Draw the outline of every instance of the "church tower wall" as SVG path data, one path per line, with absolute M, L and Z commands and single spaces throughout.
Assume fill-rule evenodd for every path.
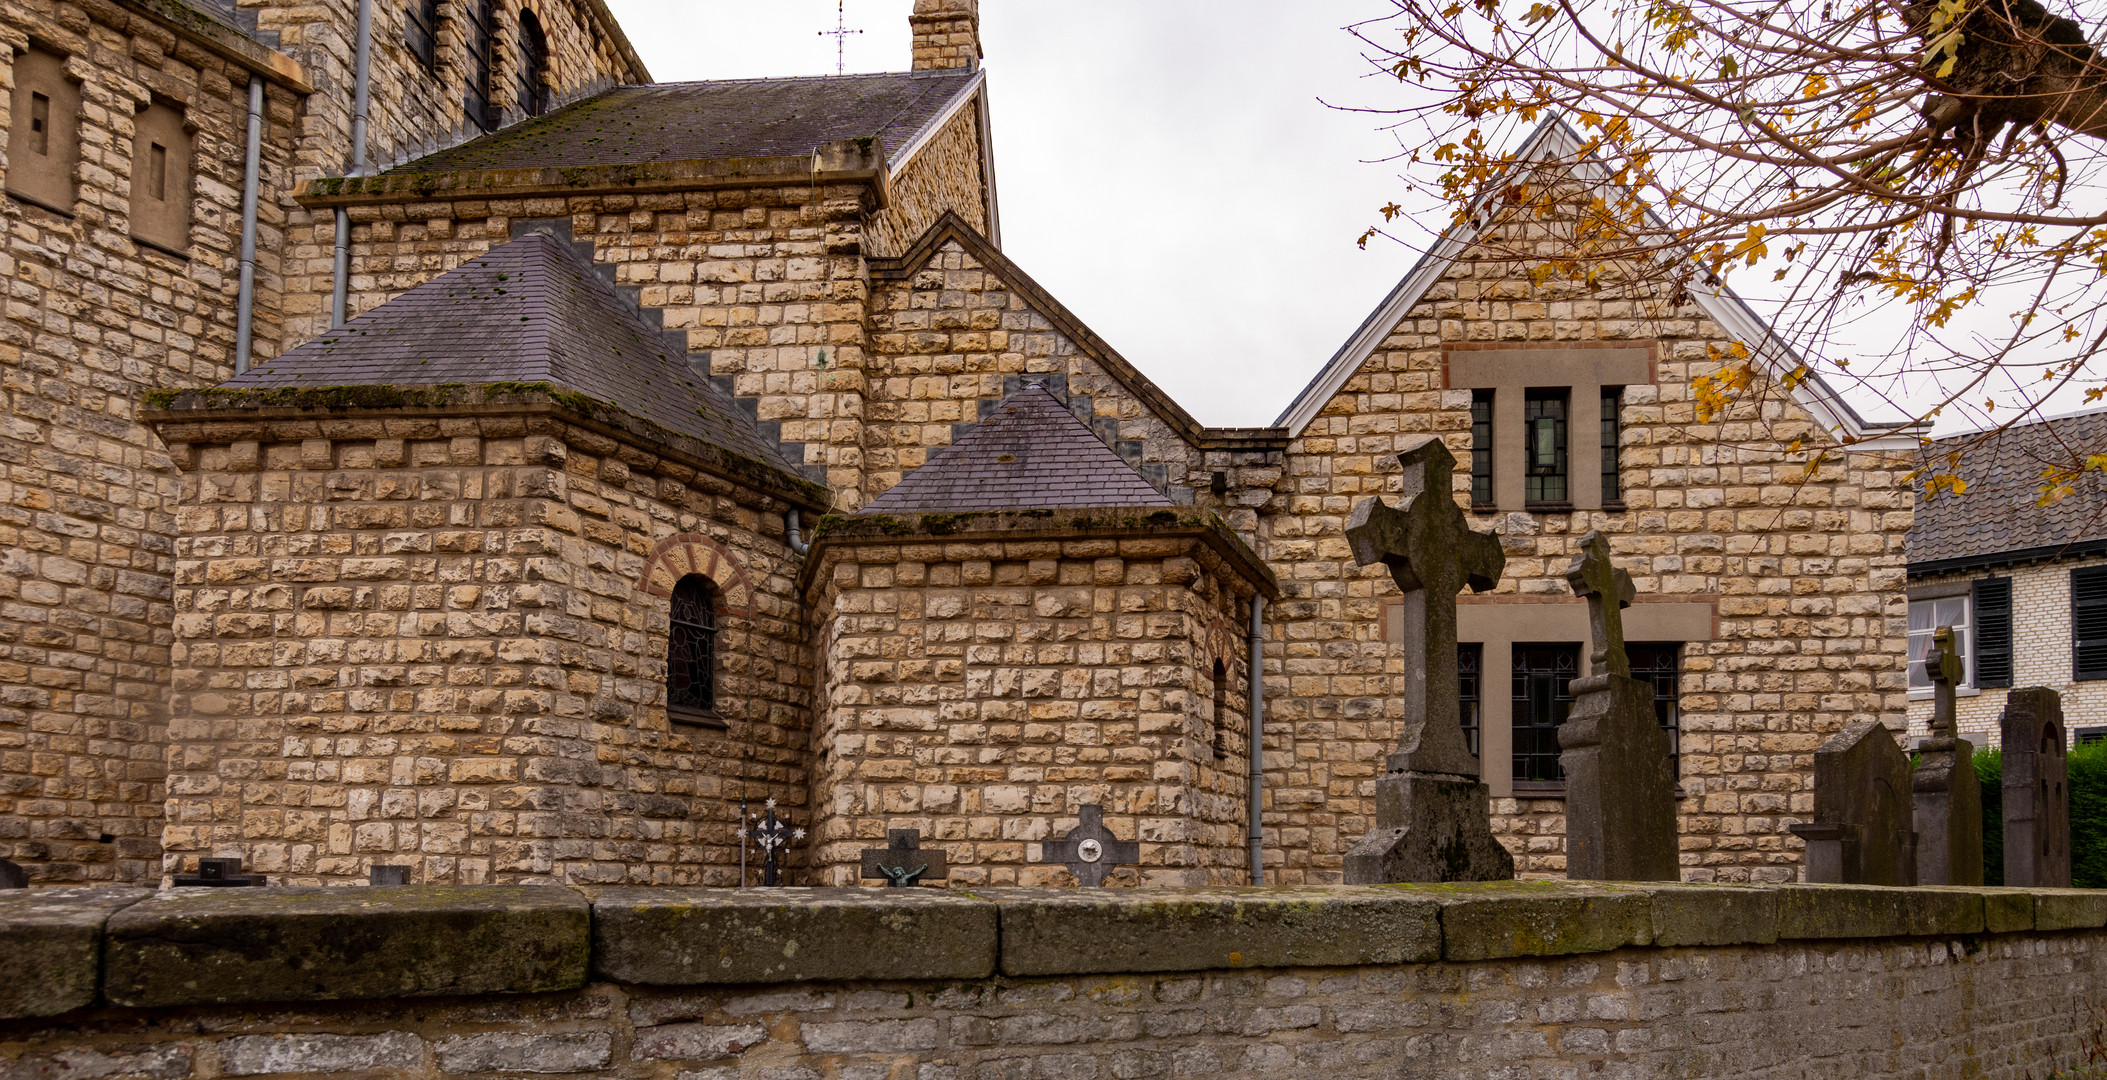
M 416 883 L 535 882 L 737 885 L 739 803 L 776 799 L 800 823 L 806 816 L 812 671 L 779 496 L 698 468 L 664 447 L 564 411 L 546 392 L 467 390 L 463 402 L 379 401 L 395 391 L 378 387 L 374 411 L 334 408 L 228 407 L 217 399 L 155 415 L 184 476 L 177 546 L 167 869 L 202 855 L 236 855 L 277 884 L 363 883 L 372 864 L 408 865 Z M 712 720 L 670 718 L 666 699 L 670 595 L 688 573 L 711 579 L 720 678 Z

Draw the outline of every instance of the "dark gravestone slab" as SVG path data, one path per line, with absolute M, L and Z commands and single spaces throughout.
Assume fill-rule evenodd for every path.
M 1101 887 L 1105 876 L 1117 865 L 1137 864 L 1139 860 L 1139 841 L 1120 841 L 1103 824 L 1101 806 L 1085 805 L 1078 808 L 1079 825 L 1067 833 L 1063 839 L 1042 843 L 1042 861 L 1049 863 L 1064 863 L 1084 887 Z
M 238 858 L 199 857 L 197 873 L 191 875 L 177 874 L 173 876 L 173 885 L 179 887 L 264 887 L 267 883 L 264 875 L 246 875 L 242 873 L 242 860 Z
M 1815 821 L 1789 827 L 1806 842 L 1806 882 L 1900 886 L 1916 884 L 1910 767 L 1892 734 L 1877 721 L 1862 721 L 1850 725 L 1824 743 L 1815 754 Z
M 2001 719 L 2003 829 L 2005 885 L 2022 887 L 2069 887 L 2071 883 L 2070 821 L 2065 730 L 2059 694 L 2051 689 L 2035 687 L 2010 691 Z
M 0 889 L 25 889 L 29 887 L 28 878 L 25 868 L 8 860 L 0 860 Z
M 948 875 L 948 855 L 941 849 L 922 849 L 919 844 L 919 829 L 888 830 L 888 845 L 884 848 L 866 849 L 861 852 L 861 877 L 865 879 L 885 879 L 890 887 L 911 887 L 927 881 L 945 880 Z
M 1916 855 L 1916 885 L 1982 886 L 1984 878 L 1980 787 L 1972 763 L 1973 746 L 1956 735 L 1955 688 L 1966 672 L 1950 626 L 1936 629 L 1926 663 L 1934 688 L 1934 709 L 1929 738 L 1918 746 L 1918 762 L 1912 777 Z
M 1576 699 L 1567 720 L 1558 730 L 1566 782 L 1566 877 L 1577 880 L 1680 881 L 1670 741 L 1655 715 L 1653 686 L 1631 678 L 1619 611 L 1633 601 L 1635 591 L 1628 573 L 1612 565 L 1606 539 L 1592 530 L 1581 541 L 1582 552 L 1566 576 L 1575 593 L 1588 601 L 1594 637 L 1593 674 L 1570 684 Z
M 1469 751 L 1459 722 L 1456 595 L 1466 588 L 1483 592 L 1496 586 L 1506 562 L 1496 537 L 1471 530 L 1454 498 L 1451 480 L 1455 459 L 1438 436 L 1420 436 L 1398 457 L 1404 469 L 1401 502 L 1394 508 L 1373 497 L 1360 502 L 1345 529 L 1358 565 L 1385 564 L 1403 595 L 1405 671 L 1402 693 L 1404 718 L 1396 751 L 1387 756 L 1383 775 L 1376 782 L 1377 811 L 1375 827 L 1346 852 L 1344 871 L 1347 884 L 1503 880 L 1513 877 L 1513 858 L 1491 833 L 1489 795 L 1477 760 Z
M 406 886 L 410 884 L 410 867 L 406 865 L 383 865 L 377 864 L 369 867 L 369 886 Z

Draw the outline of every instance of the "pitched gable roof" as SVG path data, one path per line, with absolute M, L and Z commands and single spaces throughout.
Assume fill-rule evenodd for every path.
M 863 514 L 1125 507 L 1174 507 L 1173 502 L 1152 486 L 1042 386 L 1034 384 L 1003 400 L 987 418 L 969 428 L 959 439 L 863 508 Z
M 2098 553 L 2107 549 L 2107 477 L 2089 470 L 2074 485 L 2077 491 L 2051 506 L 2038 506 L 2045 469 L 2107 443 L 2107 409 L 2013 426 L 1977 445 L 1978 433 L 1937 440 L 1925 451 L 1934 471 L 1946 471 L 1938 456 L 1964 448 L 1955 471 L 1967 484 L 1963 495 L 1942 494 L 1919 499 L 1905 545 L 1911 574 L 1918 575 L 1956 569 Z
M 848 139 L 877 138 L 891 170 L 897 172 L 979 89 L 986 77 L 980 70 L 713 81 L 619 86 L 557 110 L 387 170 L 389 175 L 425 174 L 475 170 L 558 169 L 680 161 L 781 157 L 812 154 L 821 144 Z
M 1275 421 L 1298 437 L 1390 335 L 1392 331 L 1445 275 L 1483 231 L 1496 225 L 1490 214 L 1473 214 L 1479 225 L 1457 224 L 1444 233 Z M 1860 441 L 1854 445 L 1867 449 L 1916 449 L 1921 429 L 1903 420 L 1866 420 L 1818 375 L 1811 374 L 1791 388 L 1792 398 L 1828 430 Z M 1777 379 L 1802 366 L 1801 356 L 1732 289 L 1722 286 L 1715 291 L 1692 292 L 1700 308 L 1736 340 L 1746 344 L 1757 361 Z M 1515 155 L 1516 163 L 1564 161 L 1592 182 L 1608 184 L 1612 175 L 1597 159 L 1582 155 L 1583 136 L 1562 119 L 1553 115 L 1538 126 Z
M 663 428 L 802 477 L 777 440 L 708 377 L 688 367 L 684 339 L 661 330 L 603 280 L 588 261 L 560 239 L 545 232 L 530 232 L 400 295 L 275 359 L 264 361 L 222 385 L 229 389 L 374 385 L 409 386 L 546 382 L 606 403 Z

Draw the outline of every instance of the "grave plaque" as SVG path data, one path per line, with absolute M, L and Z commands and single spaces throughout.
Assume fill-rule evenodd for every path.
M 1374 829 L 1351 847 L 1344 858 L 1347 884 L 1501 880 L 1513 877 L 1513 858 L 1490 832 L 1489 791 L 1482 782 L 1479 762 L 1468 750 L 1459 719 L 1456 596 L 1465 588 L 1483 592 L 1496 586 L 1506 562 L 1496 537 L 1471 530 L 1454 498 L 1451 480 L 1455 460 L 1439 437 L 1419 435 L 1399 457 L 1404 470 L 1401 501 L 1395 508 L 1372 496 L 1355 507 L 1345 531 L 1358 565 L 1385 564 L 1402 593 L 1405 664 L 1402 692 L 1403 720 L 1399 741 L 1376 784 L 1377 815 Z
M 406 886 L 410 884 L 410 867 L 406 865 L 376 865 L 369 866 L 369 886 Z
M 173 878 L 173 885 L 180 887 L 259 887 L 267 884 L 264 875 L 246 875 L 242 873 L 242 861 L 239 857 L 231 858 L 200 857 L 197 872 L 192 875 L 176 874 Z
M 8 860 L 0 859 L 0 889 L 27 889 L 29 885 L 26 871 L 23 867 Z
M 2009 691 L 2001 720 L 2004 885 L 2023 887 L 2069 887 L 2071 883 L 2070 827 L 2066 735 L 2059 694 L 2051 689 L 2037 687 Z
M 1859 721 L 1827 740 L 1815 754 L 1815 821 L 1789 826 L 1807 845 L 1805 881 L 1811 882 L 1903 886 L 1915 884 L 1910 765 L 1890 731 L 1877 721 Z
M 1980 788 L 1972 763 L 1973 745 L 1956 735 L 1955 687 L 1966 675 L 1951 627 L 1937 628 L 1925 662 L 1934 688 L 1934 708 L 1929 737 L 1918 746 L 1918 762 L 1912 777 L 1916 855 L 1916 885 L 1982 886 L 1984 880 Z
M 1085 805 L 1078 808 L 1079 825 L 1067 833 L 1063 839 L 1042 843 L 1042 862 L 1064 863 L 1084 887 L 1101 887 L 1105 877 L 1115 866 L 1137 864 L 1139 860 L 1139 841 L 1119 841 L 1103 823 L 1101 806 Z
M 945 879 L 948 874 L 947 854 L 941 849 L 924 849 L 919 846 L 919 830 L 911 829 L 888 830 L 888 844 L 885 848 L 864 849 L 861 854 L 861 877 L 865 879 L 884 878 L 890 887 L 912 887 L 925 882 Z
M 1653 686 L 1631 678 L 1619 612 L 1635 598 L 1629 573 L 1612 565 L 1606 539 L 1592 530 L 1581 541 L 1582 552 L 1566 575 L 1571 588 L 1589 603 L 1594 642 L 1590 676 L 1571 682 L 1575 703 L 1558 733 L 1566 782 L 1566 877 L 1580 880 L 1679 881 L 1671 745 L 1655 714 Z

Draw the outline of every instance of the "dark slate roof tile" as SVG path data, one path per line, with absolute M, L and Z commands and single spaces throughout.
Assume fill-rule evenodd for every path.
M 361 385 L 417 386 L 547 382 L 607 403 L 664 428 L 796 474 L 798 470 L 777 441 L 706 375 L 690 368 L 686 355 L 596 272 L 567 242 L 535 231 L 473 259 L 272 360 L 264 361 L 223 385 L 235 389 Z
M 2050 506 L 2038 506 L 2044 472 L 2053 465 L 2107 449 L 2107 409 L 2015 426 L 1977 445 L 1975 434 L 1936 440 L 1926 452 L 1931 472 L 1949 471 L 1940 454 L 1962 451 L 1956 472 L 1968 485 L 1963 495 L 1920 496 L 1907 540 L 1907 556 L 1911 565 L 2063 546 L 2107 537 L 2107 476 L 2089 471 L 2075 484 L 2076 491 Z
M 1046 388 L 1033 384 L 1003 400 L 990 415 L 968 429 L 957 440 L 862 509 L 863 514 L 1171 506 L 1175 505 L 1102 441 Z
M 567 168 L 658 162 L 804 155 L 831 141 L 875 136 L 892 162 L 975 81 L 974 71 L 927 72 L 652 84 L 617 87 L 551 113 L 401 165 L 390 173 L 413 174 L 490 169 Z

